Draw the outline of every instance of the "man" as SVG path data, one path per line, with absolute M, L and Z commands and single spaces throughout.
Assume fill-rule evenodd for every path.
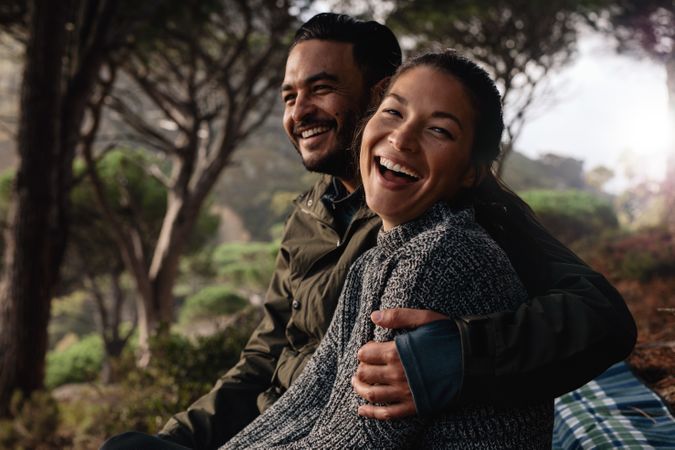
M 374 244 L 380 224 L 376 216 L 365 208 L 350 148 L 357 124 L 385 80 L 401 62 L 400 47 L 389 29 L 375 22 L 362 22 L 343 15 L 321 14 L 309 20 L 297 32 L 288 57 L 281 93 L 285 106 L 283 125 L 308 170 L 327 174 L 298 200 L 287 222 L 272 281 L 266 297 L 264 319 L 252 335 L 237 365 L 222 377 L 211 392 L 171 419 L 157 437 L 123 435 L 110 441 L 104 448 L 217 448 L 280 397 L 301 372 L 328 327 L 350 263 Z M 413 414 L 427 414 L 463 402 L 487 398 L 500 402 L 520 402 L 560 395 L 587 382 L 630 351 L 636 336 L 635 325 L 621 297 L 610 285 L 540 227 L 516 211 L 505 211 L 497 201 L 475 206 L 478 220 L 505 250 L 533 298 L 516 311 L 450 320 L 430 311 L 408 310 L 375 311 L 372 319 L 383 327 L 412 329 L 394 342 L 366 344 L 359 352 L 360 365 L 352 382 L 356 392 L 371 403 L 360 408 L 358 414 L 377 419 L 392 419 Z

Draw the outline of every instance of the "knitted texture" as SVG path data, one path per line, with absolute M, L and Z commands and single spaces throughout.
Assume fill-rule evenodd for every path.
M 399 420 L 380 421 L 357 416 L 358 406 L 365 403 L 353 390 L 350 381 L 356 370 L 358 349 L 370 340 L 390 341 L 401 331 L 376 327 L 369 318 L 372 310 L 402 307 L 431 309 L 453 317 L 481 315 L 502 310 L 512 310 L 527 299 L 527 294 L 504 253 L 474 221 L 471 210 L 455 211 L 440 202 L 418 219 L 379 233 L 377 246 L 363 254 L 351 267 L 333 319 L 324 339 L 298 379 L 277 402 L 225 445 L 222 449 L 247 448 L 307 448 L 390 448 L 529 449 L 550 448 L 553 416 L 553 400 L 527 406 L 499 407 L 488 404 L 469 404 L 430 418 L 413 417 Z

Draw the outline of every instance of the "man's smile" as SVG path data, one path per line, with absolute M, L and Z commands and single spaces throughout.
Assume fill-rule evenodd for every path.
M 332 129 L 332 127 L 326 126 L 317 126 L 300 132 L 300 135 L 302 139 L 306 139 L 314 136 L 322 134 Z

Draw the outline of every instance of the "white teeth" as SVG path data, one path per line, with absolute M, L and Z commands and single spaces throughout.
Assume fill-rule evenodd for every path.
M 398 172 L 410 176 L 414 178 L 420 178 L 420 176 L 411 169 L 403 166 L 388 159 L 384 157 L 380 157 L 380 164 L 392 171 Z
M 323 126 L 325 127 L 317 127 L 306 130 L 301 133 L 302 138 L 308 138 L 321 133 L 328 131 L 331 127 L 327 127 Z

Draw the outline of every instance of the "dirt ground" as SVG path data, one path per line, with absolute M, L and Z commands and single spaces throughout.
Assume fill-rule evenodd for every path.
M 675 414 L 675 279 L 656 279 L 647 283 L 631 282 L 618 282 L 614 284 L 623 295 L 636 321 L 638 328 L 638 342 L 628 361 L 636 374 L 668 403 L 671 411 Z

